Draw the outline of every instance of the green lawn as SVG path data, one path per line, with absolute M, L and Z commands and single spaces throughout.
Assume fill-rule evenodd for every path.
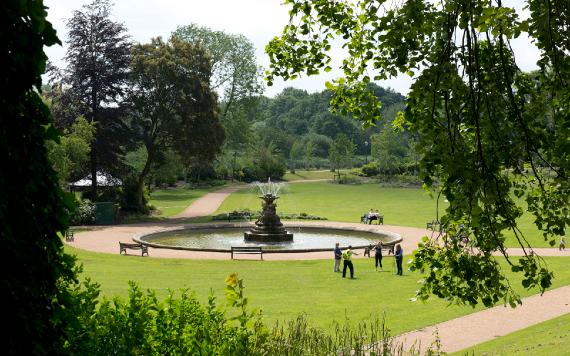
M 332 271 L 333 265 L 332 260 L 296 261 L 222 261 L 146 258 L 87 252 L 66 247 L 72 254 L 76 254 L 84 267 L 83 275 L 101 284 L 102 295 L 106 297 L 126 296 L 129 280 L 137 281 L 141 287 L 154 289 L 159 297 L 164 297 L 169 289 L 176 290 L 187 288 L 195 292 L 200 299 L 205 301 L 211 289 L 222 303 L 225 276 L 237 272 L 245 280 L 246 292 L 253 307 L 262 307 L 267 322 L 271 323 L 277 320 L 289 320 L 304 312 L 314 326 L 328 327 L 333 320 L 342 321 L 346 319 L 356 322 L 385 314 L 390 327 L 394 333 L 415 329 L 475 311 L 469 307 L 449 306 L 443 301 L 435 299 L 426 304 L 409 301 L 417 287 L 419 275 L 408 272 L 402 277 L 392 276 L 392 259 L 384 258 L 386 272 L 374 272 L 373 259 L 357 259 L 355 263 L 357 280 L 343 279 Z M 570 259 L 558 258 L 547 258 L 556 274 L 554 287 L 570 284 L 570 269 L 566 268 Z M 524 291 L 524 296 L 531 293 Z
M 454 355 L 474 354 L 477 355 L 500 355 L 535 356 L 566 355 L 570 354 L 570 314 L 566 314 L 562 316 L 536 325 L 507 335 L 485 343 L 451 354 Z
M 305 183 L 285 184 L 280 192 L 281 199 L 277 201 L 278 213 L 306 213 L 323 217 L 333 221 L 360 222 L 360 216 L 372 209 L 378 209 L 384 216 L 385 224 L 421 227 L 425 227 L 426 222 L 434 219 L 436 210 L 435 200 L 428 196 L 423 190 L 415 188 L 385 188 L 374 184 L 342 185 L 325 182 L 315 182 L 313 183 Z M 260 209 L 260 202 L 257 189 L 253 187 L 235 193 L 225 200 L 218 210 L 218 213 L 247 208 L 255 211 Z
M 384 216 L 384 223 L 391 225 L 409 226 L 425 228 L 426 222 L 434 220 L 436 215 L 436 199 L 429 196 L 422 188 L 400 188 L 382 187 L 377 184 L 342 185 L 325 182 L 285 184 L 280 192 L 281 198 L 277 203 L 279 213 L 306 213 L 323 217 L 333 221 L 359 222 L 360 216 L 371 208 L 378 209 Z M 234 210 L 249 209 L 256 211 L 260 209 L 260 203 L 257 188 L 253 187 L 232 194 L 219 208 L 217 213 L 224 213 Z M 529 214 L 525 214 L 518 222 L 520 227 L 533 247 L 550 247 L 533 225 L 533 217 Z M 507 232 L 507 246 L 519 247 L 512 234 Z M 442 201 L 439 208 L 441 216 L 447 206 L 446 202 Z
M 298 170 L 293 174 L 289 172 L 284 175 L 283 180 L 288 181 L 306 180 L 321 179 L 333 179 L 334 173 L 329 170 Z
M 211 188 L 192 189 L 182 188 L 172 188 L 156 190 L 151 193 L 150 204 L 156 207 L 156 209 L 160 211 L 159 217 L 166 218 L 178 214 L 190 205 L 195 200 L 207 193 L 213 191 L 220 189 L 222 187 L 213 187 Z

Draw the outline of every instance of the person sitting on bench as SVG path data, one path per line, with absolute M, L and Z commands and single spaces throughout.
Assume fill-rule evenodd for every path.
M 374 213 L 373 209 L 369 209 L 371 210 L 363 216 L 363 220 L 364 224 L 367 224 L 368 223 L 370 218 L 374 215 Z
M 370 223 L 374 220 L 379 220 L 379 217 L 380 215 L 377 209 L 374 213 L 371 208 L 371 213 L 369 213 L 368 222 L 368 224 L 372 224 Z

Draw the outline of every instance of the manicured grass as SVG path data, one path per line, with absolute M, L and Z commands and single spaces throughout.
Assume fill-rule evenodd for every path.
M 181 212 L 191 204 L 195 200 L 207 193 L 213 191 L 220 189 L 222 187 L 213 187 L 209 188 L 192 189 L 182 188 L 172 188 L 156 190 L 151 193 L 150 203 L 158 209 L 160 213 L 158 216 L 162 218 L 166 218 L 177 214 Z
M 283 180 L 288 181 L 306 180 L 319 179 L 333 179 L 334 173 L 329 170 L 297 170 L 294 174 L 289 172 L 284 175 Z
M 384 224 L 425 228 L 426 222 L 434 220 L 436 216 L 436 197 L 431 198 L 422 188 L 398 188 L 382 187 L 376 184 L 340 185 L 325 182 L 285 184 L 280 192 L 281 199 L 277 201 L 278 213 L 305 213 L 326 218 L 333 221 L 360 222 L 360 216 L 371 208 L 378 209 L 384 216 Z M 257 188 L 253 187 L 242 190 L 231 195 L 218 209 L 218 213 L 223 213 L 234 210 L 249 209 L 257 212 L 260 208 Z M 537 231 L 533 223 L 534 219 L 531 214 L 526 213 L 518 221 L 519 227 L 533 247 L 550 247 L 549 243 L 544 241 L 541 234 Z M 507 246 L 519 247 L 512 233 L 507 232 Z M 440 217 L 447 206 L 446 201 L 440 201 Z
M 435 219 L 436 205 L 435 200 L 428 196 L 423 190 L 416 188 L 386 188 L 373 184 L 346 185 L 334 184 L 326 182 L 315 182 L 313 183 L 305 183 L 285 184 L 280 192 L 281 199 L 277 201 L 277 208 L 279 213 L 306 213 L 323 217 L 333 221 L 360 222 L 360 216 L 372 209 L 378 209 L 383 216 L 385 224 L 406 226 L 425 227 L 426 222 Z M 257 189 L 253 187 L 235 193 L 226 199 L 218 210 L 219 213 L 247 208 L 256 211 L 260 209 L 260 202 Z
M 142 287 L 155 290 L 159 298 L 166 296 L 169 290 L 191 289 L 204 302 L 212 290 L 220 303 L 224 304 L 224 278 L 235 271 L 245 280 L 246 293 L 252 307 L 262 307 L 267 322 L 272 323 L 278 320 L 289 320 L 304 312 L 314 326 L 327 327 L 335 320 L 357 322 L 385 314 L 390 327 L 394 333 L 415 329 L 473 312 L 472 307 L 449 306 L 443 300 L 433 299 L 426 304 L 408 301 L 416 292 L 419 275 L 407 271 L 404 277 L 393 276 L 392 258 L 384 258 L 385 272 L 374 272 L 373 259 L 355 259 L 356 280 L 342 279 L 340 274 L 332 272 L 333 260 L 293 261 L 223 261 L 145 258 L 138 256 L 124 256 L 87 252 L 66 247 L 71 254 L 76 254 L 84 267 L 83 275 L 101 284 L 102 295 L 109 298 L 116 296 L 126 297 L 129 279 L 135 281 Z M 567 258 L 547 258 L 556 275 L 555 287 L 570 284 L 570 272 Z M 524 296 L 532 293 L 524 291 Z
M 565 355 L 570 354 L 570 314 L 566 314 L 562 316 L 536 325 L 507 335 L 485 343 L 451 354 L 454 355 L 474 354 L 477 355 L 503 355 L 534 356 Z

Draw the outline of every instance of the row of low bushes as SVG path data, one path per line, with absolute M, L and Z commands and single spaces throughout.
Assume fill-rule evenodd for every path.
M 346 325 L 335 325 L 330 333 L 310 326 L 303 316 L 284 324 L 278 324 L 269 329 L 261 320 L 261 312 L 248 309 L 248 300 L 244 295 L 244 282 L 234 274 L 226 278 L 226 299 L 229 309 L 225 312 L 211 296 L 206 304 L 199 303 L 195 295 L 183 290 L 177 298 L 173 292 L 164 301 L 160 302 L 152 291 L 142 292 L 138 286 L 131 282 L 128 300 L 118 299 L 98 301 L 99 286 L 88 281 L 84 284 L 84 288 L 77 288 L 72 293 L 74 301 L 64 327 L 64 340 L 59 343 L 59 354 L 74 355 L 288 355 L 404 355 L 403 347 L 395 344 L 383 322 L 378 320 L 353 327 Z M 435 345 L 427 354 L 439 354 L 439 345 Z
M 248 209 L 243 210 L 235 211 L 228 213 L 224 213 L 212 216 L 212 220 L 219 221 L 224 220 L 228 221 L 228 216 L 236 216 L 235 219 L 240 219 L 237 216 L 243 216 L 249 214 L 252 216 L 252 219 L 256 219 L 260 216 L 260 212 L 254 212 Z M 303 212 L 301 213 L 287 213 L 279 214 L 280 219 L 299 220 L 327 220 L 327 217 L 322 217 L 311 215 Z

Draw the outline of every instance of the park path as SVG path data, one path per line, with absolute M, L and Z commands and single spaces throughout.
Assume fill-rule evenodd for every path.
M 237 191 L 247 187 L 247 185 L 239 184 L 241 185 L 236 185 L 222 188 L 216 191 L 208 193 L 192 202 L 193 203 L 180 213 L 173 216 L 172 219 L 188 218 L 212 215 L 219 207 L 228 196 Z
M 451 352 L 461 350 L 556 317 L 570 312 L 570 285 L 546 292 L 543 296 L 536 295 L 523 299 L 523 305 L 513 309 L 501 306 L 488 309 L 397 336 L 396 340 L 405 344 L 408 349 L 416 340 L 424 349 L 434 341 L 434 332 L 436 328 L 444 351 Z M 217 191 L 209 193 L 196 200 L 185 210 L 166 221 L 134 224 L 96 227 L 91 230 L 78 232 L 74 241 L 65 243 L 80 249 L 109 253 L 118 253 L 118 241 L 129 242 L 137 235 L 199 225 L 186 223 L 185 219 L 213 214 L 227 197 L 234 192 L 247 187 L 245 184 L 223 188 Z M 311 226 L 350 228 L 365 231 L 388 231 L 400 234 L 403 238 L 402 247 L 406 253 L 412 252 L 417 246 L 423 236 L 431 234 L 428 230 L 418 228 L 388 225 L 371 225 L 326 221 L 284 222 L 285 226 L 293 224 Z M 230 259 L 230 253 L 189 251 L 149 248 L 152 258 Z M 314 252 L 310 253 L 281 254 L 277 253 L 264 256 L 266 260 L 290 260 L 327 259 L 331 258 L 331 252 Z M 570 256 L 570 251 L 562 251 L 552 248 L 537 248 L 534 252 L 542 256 Z M 522 249 L 508 249 L 510 256 L 519 256 L 523 254 Z M 362 254 L 357 258 L 365 258 Z
M 400 335 L 396 337 L 396 344 L 401 342 L 405 345 L 404 350 L 409 349 L 416 341 L 424 351 L 434 341 L 436 329 L 441 342 L 443 351 L 450 353 L 462 350 L 476 345 L 560 316 L 570 312 L 570 285 L 545 292 L 543 295 L 535 295 L 522 299 L 522 305 L 514 308 L 507 306 L 498 306 L 464 316 Z

